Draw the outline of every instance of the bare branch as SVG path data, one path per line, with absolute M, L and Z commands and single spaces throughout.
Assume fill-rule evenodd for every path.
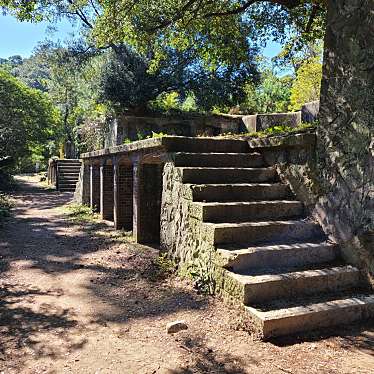
M 100 17 L 100 14 L 95 5 L 94 1 L 92 0 L 90 0 L 91 6 L 93 7 L 94 11 L 98 17 L 99 15 Z
M 317 5 L 313 5 L 313 7 L 310 15 L 309 18 L 308 22 L 305 29 L 305 32 L 308 33 L 310 32 L 315 18 L 317 16 L 318 12 L 322 10 L 322 8 L 321 7 Z

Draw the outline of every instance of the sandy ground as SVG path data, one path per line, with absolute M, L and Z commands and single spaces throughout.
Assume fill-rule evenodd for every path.
M 189 284 L 173 275 L 163 276 L 157 264 L 158 249 L 134 244 L 112 234 L 112 230 L 106 225 L 98 223 L 77 224 L 70 221 L 61 208 L 73 197 L 68 193 L 49 192 L 38 186 L 36 177 L 19 177 L 22 189 L 15 195 L 16 205 L 13 215 L 0 230 L 0 373 L 238 373 L 374 373 L 374 322 L 268 342 L 259 341 L 243 328 L 249 328 L 245 319 L 235 307 L 224 305 L 220 299 L 198 294 Z M 167 322 L 184 319 L 190 328 L 174 335 L 168 335 L 165 330 Z

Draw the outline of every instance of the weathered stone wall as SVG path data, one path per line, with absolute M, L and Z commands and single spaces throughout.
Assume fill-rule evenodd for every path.
M 286 113 L 261 114 L 249 115 L 243 116 L 242 120 L 246 127 L 249 132 L 255 132 L 262 131 L 268 128 L 275 126 L 283 125 L 295 128 L 301 124 L 301 113 L 299 110 L 298 112 Z
M 216 253 L 214 244 L 213 233 L 198 219 L 194 217 L 192 206 L 192 191 L 189 185 L 182 183 L 180 173 L 171 160 L 167 161 L 164 166 L 163 177 L 163 186 L 161 210 L 161 225 L 160 240 L 161 248 L 168 253 L 171 258 L 177 263 L 182 273 L 192 276 L 200 282 L 199 286 L 208 288 L 207 290 L 212 293 L 223 286 L 218 283 L 223 279 L 223 271 L 222 267 L 218 266 L 219 258 Z
M 188 115 L 149 117 L 127 116 L 122 116 L 113 120 L 108 129 L 105 142 L 105 147 L 111 147 L 122 144 L 127 139 L 132 141 L 136 140 L 140 137 L 145 138 L 148 136 L 152 137 L 152 132 L 170 135 L 187 136 L 214 136 L 227 133 L 231 133 L 235 134 L 240 133 L 261 131 L 276 125 L 286 125 L 292 127 L 296 127 L 300 125 L 302 121 L 307 122 L 312 122 L 318 117 L 319 102 L 312 102 L 304 105 L 301 111 L 290 113 L 274 113 L 250 115 Z
M 374 246 L 373 242 L 374 230 L 374 76 L 373 71 L 374 49 L 374 2 L 370 0 L 329 0 L 323 71 L 319 120 L 316 141 L 316 152 L 310 150 L 310 158 L 306 157 L 306 162 L 299 162 L 298 155 L 289 151 L 281 157 L 291 158 L 286 161 L 277 160 L 278 167 L 297 193 L 312 207 L 315 201 L 314 214 L 330 237 L 340 244 L 346 260 L 367 270 L 367 274 L 373 276 L 374 272 Z
M 85 205 L 89 205 L 90 203 L 90 166 L 87 164 L 82 163 L 80 171 L 79 177 L 74 194 L 73 201 L 76 203 L 80 203 Z
M 246 130 L 241 120 L 241 116 L 221 115 L 190 115 L 186 114 L 175 116 L 144 117 L 132 116 L 122 116 L 112 121 L 106 137 L 106 147 L 123 144 L 126 139 L 133 141 L 138 140 L 140 135 L 143 139 L 148 136 L 152 137 L 152 132 L 158 133 L 162 133 L 170 135 L 187 136 L 197 136 L 202 135 L 211 136 L 229 132 L 236 133 Z
M 320 107 L 320 101 L 318 100 L 319 101 L 315 101 L 304 104 L 301 109 L 301 121 L 304 122 L 310 123 L 315 121 L 318 119 Z
M 309 213 L 315 217 L 329 237 L 340 245 L 343 255 L 348 262 L 358 266 L 365 271 L 370 279 L 374 274 L 374 258 L 373 235 L 365 232 L 365 228 L 361 227 L 363 235 L 353 235 L 354 224 L 360 222 L 362 216 L 373 214 L 373 210 L 361 210 L 356 207 L 356 211 L 350 212 L 353 222 L 345 222 L 348 217 L 339 215 L 346 214 L 339 208 L 340 204 L 331 194 L 330 187 L 321 170 L 320 158 L 318 145 L 318 137 L 313 133 L 304 133 L 292 135 L 250 140 L 249 144 L 251 148 L 259 150 L 263 154 L 265 162 L 269 165 L 275 165 L 282 180 L 288 183 L 299 200 L 303 201 Z M 342 191 L 337 191 L 337 198 Z M 331 203 L 331 199 L 335 201 L 335 205 Z M 343 235 L 339 234 L 344 228 Z M 360 225 L 355 228 L 360 230 Z
M 320 120 L 317 141 L 318 168 L 326 195 L 318 203 L 317 209 L 324 222 L 325 227 L 328 227 L 340 243 L 344 243 L 343 247 L 347 256 L 374 271 L 374 248 L 372 240 L 374 229 L 374 156 L 373 152 L 374 138 L 374 75 L 373 71 L 374 51 L 374 2 L 370 0 L 329 0 L 321 97 Z

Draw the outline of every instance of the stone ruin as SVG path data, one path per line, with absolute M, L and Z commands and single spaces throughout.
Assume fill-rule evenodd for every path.
M 115 229 L 132 230 L 136 242 L 156 244 L 173 259 L 183 273 L 197 278 L 200 286 L 213 293 L 219 293 L 226 299 L 239 302 L 249 314 L 262 335 L 266 338 L 362 320 L 374 316 L 374 296 L 370 290 L 368 276 L 359 261 L 353 261 L 345 244 L 337 241 L 325 220 L 329 213 L 320 206 L 316 209 L 320 186 L 313 172 L 314 168 L 316 136 L 312 131 L 299 134 L 261 139 L 235 139 L 171 136 L 140 141 L 83 154 L 81 171 L 75 197 L 78 202 L 89 205 L 105 220 L 113 221 Z

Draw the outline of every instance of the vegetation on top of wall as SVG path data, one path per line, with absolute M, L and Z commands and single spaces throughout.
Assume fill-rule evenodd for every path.
M 136 140 L 132 140 L 128 138 L 125 138 L 123 142 L 124 144 L 128 144 L 136 141 L 148 139 L 153 138 L 161 138 L 165 136 L 167 136 L 169 135 L 162 132 L 158 133 L 152 131 L 152 136 L 148 135 L 144 135 L 142 132 L 138 132 L 137 134 L 137 138 Z
M 255 132 L 251 132 L 236 134 L 228 133 L 220 135 L 219 137 L 232 138 L 263 138 L 275 136 L 285 136 L 291 134 L 307 132 L 315 130 L 318 125 L 318 121 L 315 121 L 311 123 L 302 123 L 296 127 L 292 127 L 285 125 L 275 125 L 268 128 L 262 131 Z

